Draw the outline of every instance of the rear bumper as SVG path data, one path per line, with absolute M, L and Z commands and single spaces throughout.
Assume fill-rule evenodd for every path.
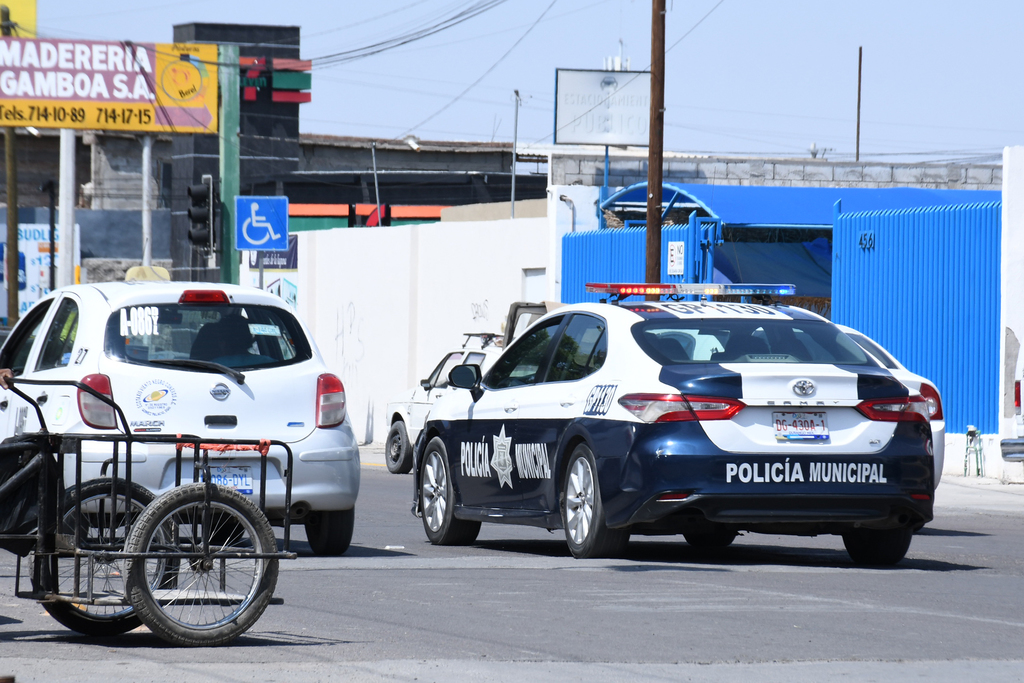
M 636 527 L 637 533 L 678 533 L 680 525 L 694 521 L 724 523 L 739 529 L 770 530 L 774 533 L 834 533 L 857 526 L 880 528 L 923 524 L 931 520 L 934 485 L 934 459 L 929 449 L 931 437 L 927 424 L 901 423 L 888 446 L 875 454 L 817 454 L 807 449 L 793 449 L 792 455 L 734 454 L 717 449 L 696 423 L 639 426 L 632 430 L 629 444 L 623 444 L 626 457 L 613 457 L 614 449 L 595 442 L 602 498 L 610 527 Z M 658 499 L 666 493 L 686 497 L 668 502 Z
M 293 470 L 291 500 L 293 510 L 316 511 L 347 510 L 355 506 L 360 484 L 360 457 L 355 438 L 348 423 L 329 429 L 318 429 L 304 439 L 290 444 L 293 458 Z M 175 487 L 177 471 L 173 445 L 137 444 L 133 449 L 131 480 L 159 495 Z M 266 460 L 266 505 L 268 517 L 274 519 L 283 517 L 285 506 L 287 454 L 283 448 L 271 447 Z M 84 481 L 114 474 L 110 444 L 85 441 L 83 445 L 82 477 Z M 209 453 L 211 464 L 250 468 L 252 479 L 252 494 L 244 494 L 257 504 L 259 499 L 261 463 L 258 454 L 247 452 Z M 186 484 L 194 480 L 194 467 L 190 448 L 182 456 L 181 481 Z M 74 458 L 67 458 L 65 462 L 65 481 L 75 482 Z M 125 477 L 124 456 L 122 452 L 118 467 L 118 476 Z

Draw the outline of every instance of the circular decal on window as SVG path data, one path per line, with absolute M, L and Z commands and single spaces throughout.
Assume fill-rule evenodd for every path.
M 136 406 L 144 413 L 151 416 L 158 416 L 167 413 L 176 403 L 176 391 L 170 384 L 162 380 L 152 380 L 142 385 L 136 396 Z

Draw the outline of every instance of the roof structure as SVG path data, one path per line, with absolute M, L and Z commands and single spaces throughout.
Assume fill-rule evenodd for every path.
M 1001 201 L 1001 192 L 981 190 L 898 188 L 841 188 L 719 185 L 663 183 L 662 206 L 667 205 L 675 195 L 675 205 L 695 204 L 712 216 L 720 218 L 724 225 L 735 227 L 832 227 L 836 202 L 841 201 L 842 213 L 921 208 Z M 615 193 L 601 204 L 602 209 L 617 207 L 646 205 L 647 183 L 643 181 Z

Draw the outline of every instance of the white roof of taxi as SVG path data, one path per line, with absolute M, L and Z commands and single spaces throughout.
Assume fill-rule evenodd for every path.
M 178 301 L 185 290 L 224 291 L 232 303 L 241 303 L 267 305 L 283 308 L 287 308 L 286 304 L 277 296 L 254 288 L 221 283 L 136 281 L 134 282 L 110 282 L 76 285 L 58 290 L 55 294 L 66 291 L 75 293 L 85 298 L 89 298 L 91 294 L 97 294 L 103 298 L 112 310 L 132 305 L 173 303 Z

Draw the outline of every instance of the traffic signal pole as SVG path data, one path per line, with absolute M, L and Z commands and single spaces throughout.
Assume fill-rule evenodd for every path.
M 239 50 L 237 45 L 219 45 L 219 64 L 220 118 L 218 130 L 219 138 L 220 190 L 219 194 L 221 223 L 221 282 L 239 284 L 239 253 L 235 248 L 235 198 L 240 192 L 240 166 L 239 143 L 240 108 L 240 73 Z
M 661 283 L 662 224 L 661 217 L 662 202 L 664 106 L 665 44 L 665 0 L 652 0 L 651 81 L 648 171 L 646 225 L 646 283 Z M 659 295 L 647 295 L 648 300 L 659 300 Z M 687 253 L 686 258 L 693 257 Z

